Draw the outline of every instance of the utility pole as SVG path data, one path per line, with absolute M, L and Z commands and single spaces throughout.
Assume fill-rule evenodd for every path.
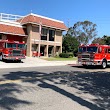
M 38 52 L 38 57 L 40 57 L 40 52 L 41 54 L 40 49 L 41 44 L 40 46 L 41 37 L 42 25 L 42 21 L 40 21 L 39 24 L 39 39 Z

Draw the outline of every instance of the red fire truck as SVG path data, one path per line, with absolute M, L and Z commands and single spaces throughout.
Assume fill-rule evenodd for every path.
M 110 65 L 110 46 L 108 45 L 103 45 L 95 44 L 91 44 L 89 45 L 80 45 L 78 51 L 78 63 L 84 65 L 82 66 L 95 65 L 100 65 L 103 67 L 101 68 L 106 68 L 107 65 Z
M 0 60 L 14 60 L 21 61 L 21 59 L 25 59 L 26 51 L 25 47 L 25 43 L 24 42 L 14 41 L 4 40 L 0 40 Z

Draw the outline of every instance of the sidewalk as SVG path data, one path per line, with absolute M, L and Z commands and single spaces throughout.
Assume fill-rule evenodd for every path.
M 77 61 L 72 60 L 74 61 L 47 61 L 39 58 L 33 57 L 26 57 L 26 59 L 21 60 L 24 62 L 22 63 L 16 63 L 10 62 L 12 63 L 7 63 L 0 61 L 0 68 L 15 68 L 30 67 L 35 67 L 50 66 L 62 66 L 72 64 L 76 64 Z

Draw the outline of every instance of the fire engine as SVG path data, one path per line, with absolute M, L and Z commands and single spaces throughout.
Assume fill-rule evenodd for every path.
M 24 42 L 14 41 L 4 40 L 0 40 L 0 60 L 14 60 L 21 61 L 21 59 L 25 59 L 26 50 L 25 47 L 25 43 Z
M 110 64 L 110 46 L 108 45 L 103 45 L 95 44 L 91 44 L 89 45 L 80 45 L 78 49 L 78 63 L 84 66 L 93 65 L 99 65 L 103 67 L 101 68 L 106 68 L 108 64 L 109 66 Z

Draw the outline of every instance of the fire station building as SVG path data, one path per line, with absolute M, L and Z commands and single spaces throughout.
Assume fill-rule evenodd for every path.
M 48 57 L 49 56 L 54 56 L 62 52 L 62 32 L 66 30 L 67 30 L 67 28 L 64 23 L 64 22 L 57 20 L 31 13 L 31 14 L 25 16 L 21 16 L 8 14 L 1 13 L 0 16 L 0 39 L 7 40 L 21 41 L 19 42 L 25 41 L 27 46 L 26 48 L 27 50 L 26 55 L 30 57 L 33 56 L 38 56 L 40 55 Z

